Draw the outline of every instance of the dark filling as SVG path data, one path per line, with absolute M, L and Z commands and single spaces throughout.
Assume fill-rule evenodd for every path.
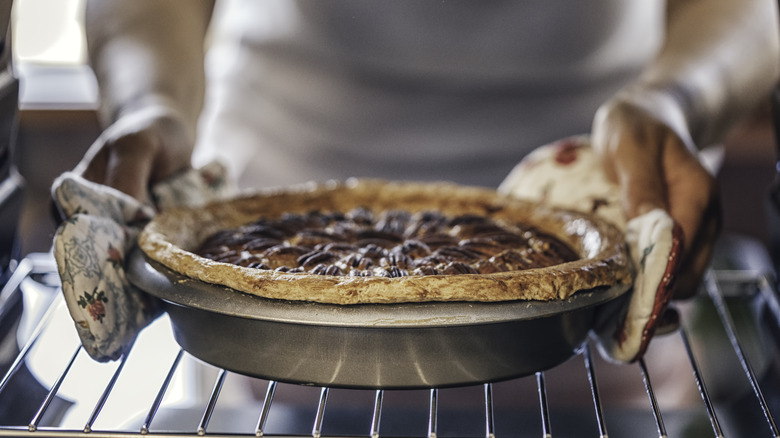
M 402 277 L 412 275 L 433 275 L 482 274 L 547 267 L 579 259 L 573 250 L 557 238 L 531 227 L 514 224 L 505 224 L 487 217 L 469 214 L 451 217 L 435 212 L 410 213 L 402 210 L 391 210 L 376 214 L 365 208 L 356 208 L 346 213 L 311 212 L 304 214 L 287 214 L 278 219 L 264 219 L 233 229 L 220 231 L 208 237 L 196 253 L 212 260 L 253 268 L 285 272 L 330 275 Z

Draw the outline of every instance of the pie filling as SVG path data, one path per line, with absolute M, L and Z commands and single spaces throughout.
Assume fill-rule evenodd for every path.
M 345 213 L 313 211 L 308 213 L 288 213 L 277 219 L 262 218 L 252 223 L 215 233 L 206 239 L 196 253 L 205 258 L 246 267 L 283 272 L 341 276 L 373 276 L 394 277 L 432 275 L 483 274 L 548 267 L 576 260 L 580 257 L 573 249 L 557 238 L 527 225 L 510 223 L 483 216 L 467 214 L 449 217 L 434 211 L 412 213 L 402 210 L 391 210 L 375 213 L 366 208 L 355 208 Z

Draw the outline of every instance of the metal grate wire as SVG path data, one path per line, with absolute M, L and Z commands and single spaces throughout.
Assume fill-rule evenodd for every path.
M 123 356 L 95 404 L 82 430 L 41 426 L 41 421 L 82 351 L 79 346 L 64 367 L 34 416 L 28 420 L 27 427 L 0 425 L 0 437 L 122 437 L 126 436 L 165 437 L 198 436 L 233 437 L 237 434 L 212 433 L 208 427 L 230 372 L 220 369 L 195 431 L 157 431 L 154 426 L 156 417 L 174 376 L 180 369 L 187 353 L 180 349 L 176 354 L 138 430 L 132 431 L 95 429 L 95 425 L 128 361 L 134 350 Z M 706 278 L 705 287 L 714 304 L 765 419 L 767 436 L 780 437 L 772 409 L 742 345 L 724 297 L 722 284 L 754 285 L 765 300 L 776 325 L 780 319 L 778 302 L 769 277 L 760 274 L 741 272 L 710 272 Z M 321 388 L 312 419 L 310 435 L 278 433 L 269 434 L 266 429 L 278 383 L 269 380 L 256 421 L 256 429 L 244 436 L 300 436 L 323 437 L 323 425 L 328 409 L 329 388 Z M 716 406 L 709 393 L 686 328 L 684 323 L 677 332 L 686 350 L 695 382 L 700 394 L 714 437 L 723 437 L 724 433 Z M 608 438 L 608 423 L 597 380 L 597 365 L 591 352 L 591 348 L 586 342 L 581 352 L 592 400 L 591 414 L 595 417 L 598 437 Z M 65 310 L 57 293 L 55 298 L 0 382 L 0 399 L 13 396 L 6 393 L 7 387 L 46 328 L 53 312 Z M 556 425 L 549 406 L 547 388 L 547 372 L 539 372 L 534 375 L 538 394 L 539 430 L 533 436 L 554 437 Z M 663 438 L 667 436 L 664 414 L 659 405 L 646 362 L 642 360 L 635 365 L 638 369 L 648 397 L 648 408 L 654 420 L 657 436 Z M 487 383 L 483 385 L 484 403 L 484 437 L 489 438 L 515 435 L 513 431 L 501 430 L 495 418 L 494 384 Z M 383 436 L 382 429 L 384 390 L 373 390 L 373 404 L 364 436 L 375 438 Z M 427 438 L 438 438 L 440 426 L 440 389 L 434 388 L 429 391 L 426 434 Z M 23 278 L 47 273 L 51 266 L 24 259 L 6 287 L 18 288 Z M 0 296 L 8 295 L 8 291 L 4 290 Z

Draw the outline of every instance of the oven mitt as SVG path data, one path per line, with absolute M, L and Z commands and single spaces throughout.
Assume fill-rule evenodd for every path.
M 558 207 L 594 214 L 612 223 L 624 232 L 630 255 L 636 268 L 633 290 L 626 297 L 602 308 L 595 332 L 599 349 L 605 358 L 618 362 L 632 362 L 642 357 L 654 333 L 665 321 L 663 316 L 671 296 L 671 289 L 682 249 L 682 230 L 664 210 L 657 209 L 627 221 L 621 207 L 619 187 L 608 179 L 586 136 L 578 136 L 538 148 L 521 161 L 509 174 L 498 189 L 501 193 Z
M 134 247 L 140 230 L 155 215 L 155 209 L 113 188 L 88 181 L 74 172 L 67 172 L 56 179 L 52 188 L 53 199 L 63 221 L 57 229 L 54 239 L 54 253 L 66 303 L 84 348 L 96 361 L 116 360 L 130 348 L 140 330 L 161 314 L 161 308 L 156 300 L 129 283 L 125 275 L 124 264 L 125 255 Z M 226 170 L 221 164 L 211 163 L 199 169 L 186 171 L 153 187 L 150 195 L 157 208 L 162 209 L 174 206 L 195 206 L 233 193 L 233 187 L 226 175 Z

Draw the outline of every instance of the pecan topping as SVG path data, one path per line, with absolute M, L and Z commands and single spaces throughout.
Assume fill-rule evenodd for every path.
M 474 214 L 466 214 L 450 218 L 438 212 L 418 212 L 413 214 L 399 209 L 377 213 L 367 208 L 359 207 L 346 212 L 312 212 L 301 214 L 286 214 L 276 219 L 261 219 L 236 229 L 219 231 L 205 240 L 197 254 L 217 261 L 277 272 L 343 276 L 381 276 L 393 278 L 411 275 L 441 275 L 484 274 L 554 265 L 577 259 L 577 254 L 562 241 L 539 230 L 519 224 L 511 224 Z
M 451 262 L 444 267 L 442 271 L 443 274 L 453 275 L 464 274 L 477 274 L 480 272 L 470 265 L 460 262 L 454 261 L 456 262 Z
M 270 265 L 274 268 L 281 266 L 297 266 L 297 259 L 302 255 L 308 252 L 307 248 L 296 246 L 277 245 L 264 251 L 263 256 L 268 260 Z
M 340 241 L 345 240 L 343 236 L 339 234 L 329 232 L 325 230 L 313 229 L 305 229 L 295 234 L 297 235 L 290 239 L 290 244 L 298 246 L 314 246 L 320 244 L 327 244 L 334 241 Z
M 403 238 L 400 233 L 381 230 L 368 229 L 368 230 L 359 231 L 355 234 L 355 238 L 359 241 L 364 240 L 382 240 L 392 242 L 401 242 Z
M 521 251 L 510 249 L 490 258 L 489 261 L 501 269 L 506 271 L 535 268 L 539 266 L 534 266 L 534 262 L 527 257 L 527 250 L 521 250 Z
M 243 247 L 246 251 L 263 251 L 273 246 L 279 245 L 283 242 L 280 240 L 269 238 L 257 238 L 246 243 Z
M 356 253 L 352 253 L 341 259 L 338 263 L 344 266 L 349 268 L 353 268 L 359 270 L 364 270 L 372 268 L 374 263 L 372 259 Z
M 408 276 L 408 271 L 404 269 L 400 269 L 400 268 L 396 266 L 392 266 L 387 269 L 387 271 L 389 275 L 388 276 L 392 278 Z
M 432 250 L 439 247 L 456 245 L 458 243 L 458 239 L 456 237 L 446 234 L 438 233 L 433 234 L 423 235 L 418 237 L 418 240 L 428 246 Z
M 446 260 L 459 261 L 469 261 L 474 260 L 479 258 L 479 254 L 464 247 L 456 246 L 448 246 L 437 249 L 433 254 Z
M 336 255 L 334 253 L 327 251 L 319 251 L 315 250 L 302 255 L 296 261 L 297 264 L 305 269 L 314 267 L 320 264 L 327 264 L 336 259 Z
M 428 265 L 424 265 L 419 267 L 418 267 L 413 270 L 413 275 L 438 275 L 439 273 L 440 272 L 433 267 Z
M 485 235 L 505 232 L 505 229 L 494 223 L 487 223 L 479 222 L 477 223 L 473 223 L 459 224 L 453 227 L 450 232 L 453 235 L 461 239 L 466 239 Z
M 346 213 L 345 217 L 349 220 L 355 224 L 359 225 L 370 226 L 374 220 L 374 216 L 372 212 L 368 209 L 364 207 L 358 207 L 353 209 Z
M 473 266 L 477 271 L 482 274 L 489 274 L 503 271 L 500 268 L 492 263 L 488 260 L 480 260 Z
M 253 239 L 260 238 L 265 238 L 269 239 L 280 240 L 284 238 L 284 233 L 280 230 L 272 226 L 267 225 L 263 224 L 255 224 L 244 227 L 242 230 L 247 236 Z
M 260 262 L 254 262 L 249 264 L 247 267 L 257 269 L 263 269 L 268 270 L 271 268 L 266 264 L 265 263 L 258 261 Z
M 380 265 L 384 266 L 397 267 L 401 269 L 406 269 L 411 266 L 413 262 L 412 258 L 403 254 L 399 254 L 390 252 L 387 256 L 380 259 Z
M 398 252 L 413 258 L 420 258 L 425 256 L 430 255 L 431 251 L 429 246 L 422 242 L 418 240 L 408 240 L 401 245 L 395 247 L 391 250 L 394 252 Z
M 382 232 L 400 235 L 404 233 L 411 216 L 408 212 L 399 210 L 393 210 L 389 211 L 386 211 L 378 220 L 374 228 Z
M 506 249 L 506 247 L 495 242 L 488 238 L 480 237 L 475 237 L 475 238 L 463 240 L 459 243 L 459 247 L 466 249 L 482 256 L 492 256 L 497 254 Z
M 386 254 L 386 250 L 382 247 L 371 243 L 363 246 L 360 252 L 363 256 L 373 259 L 378 259 L 382 257 Z

